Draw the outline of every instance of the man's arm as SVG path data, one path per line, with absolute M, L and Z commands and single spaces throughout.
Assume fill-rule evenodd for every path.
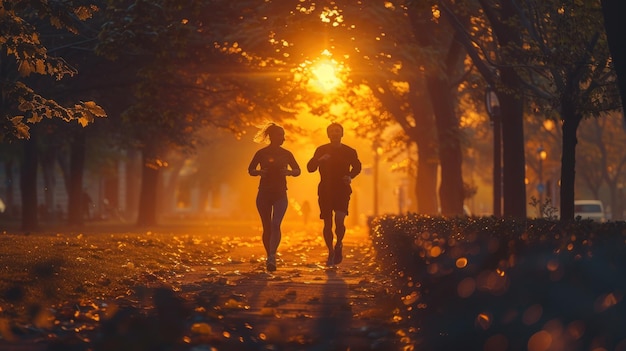
M 351 163 L 350 177 L 353 179 L 354 178 L 360 173 L 362 169 L 362 165 L 358 157 L 356 150 L 352 150 L 354 151 L 353 157 Z
M 307 164 L 307 169 L 310 173 L 314 172 L 318 169 L 319 165 L 319 147 L 315 152 L 313 156 L 309 161 Z

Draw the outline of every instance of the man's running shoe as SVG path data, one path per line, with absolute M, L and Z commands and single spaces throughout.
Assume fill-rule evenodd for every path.
M 330 251 L 326 265 L 326 267 L 331 267 L 335 265 L 335 257 L 332 251 L 331 253 Z
M 342 262 L 343 257 L 342 254 L 342 250 L 343 246 L 342 243 L 338 243 L 335 245 L 334 254 L 334 264 L 338 264 Z

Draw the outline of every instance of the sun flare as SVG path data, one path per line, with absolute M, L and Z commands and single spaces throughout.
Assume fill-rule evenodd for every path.
M 333 62 L 330 61 L 326 62 L 321 62 L 317 64 L 313 67 L 311 69 L 313 77 L 309 83 L 318 90 L 324 92 L 328 92 L 333 90 L 342 84 L 341 80 L 340 80 L 337 75 L 336 65 Z
M 311 89 L 317 91 L 324 93 L 330 92 L 340 87 L 343 83 L 341 78 L 342 70 L 340 64 L 332 58 L 330 53 L 328 51 L 324 51 L 319 59 L 312 64 L 309 69 L 311 74 L 308 84 Z

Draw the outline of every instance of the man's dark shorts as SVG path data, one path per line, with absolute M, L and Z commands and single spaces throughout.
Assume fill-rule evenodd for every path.
M 332 211 L 342 212 L 348 215 L 348 211 L 351 189 L 328 189 L 324 190 L 320 187 L 318 190 L 318 201 L 320 209 L 320 219 L 332 219 Z

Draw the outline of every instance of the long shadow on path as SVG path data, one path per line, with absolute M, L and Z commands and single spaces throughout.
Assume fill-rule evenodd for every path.
M 322 307 L 314 329 L 321 343 L 311 350 L 343 350 L 350 349 L 350 345 L 346 345 L 348 333 L 345 332 L 345 328 L 351 325 L 352 313 L 352 309 L 348 297 L 348 286 L 342 277 L 333 269 L 326 270 L 327 279 L 325 284 L 323 284 L 321 303 Z
M 326 260 L 324 243 L 305 232 L 294 232 L 281 244 L 282 258 L 277 271 L 272 273 L 265 272 L 262 260 L 239 264 L 236 270 L 225 267 L 220 268 L 222 273 L 198 284 L 191 295 L 205 296 L 203 306 L 209 313 L 195 318 L 208 326 L 206 338 L 207 344 L 220 350 L 304 350 L 308 351 L 361 350 L 399 350 L 392 321 L 393 310 L 385 293 L 386 281 L 376 271 L 368 238 L 362 233 L 353 232 L 345 243 L 346 255 L 343 263 L 337 269 L 327 269 L 320 264 Z M 225 271 L 237 271 L 237 274 L 229 274 Z M 189 295 L 187 300 L 195 299 Z M 240 251 L 242 255 L 250 254 Z

